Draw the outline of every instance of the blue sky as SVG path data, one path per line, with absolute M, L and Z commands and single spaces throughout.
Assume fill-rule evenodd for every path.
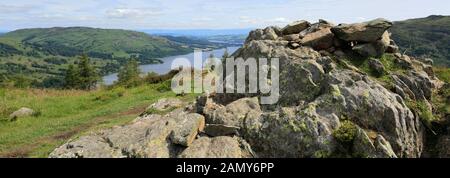
M 0 30 L 10 30 L 24 28 L 65 26 L 85 26 L 105 28 L 140 29 L 215 29 L 244 28 L 264 27 L 270 25 L 282 26 L 291 21 L 302 19 L 313 21 L 320 19 L 326 19 L 338 23 L 359 22 L 379 17 L 383 17 L 392 20 L 400 20 L 412 18 L 423 17 L 434 14 L 441 15 L 450 15 L 450 0 L 444 0 L 224 0 L 220 1 L 216 0 L 0 0 Z

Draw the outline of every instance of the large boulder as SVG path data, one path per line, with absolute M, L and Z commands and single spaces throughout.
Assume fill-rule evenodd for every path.
M 203 131 L 205 126 L 205 120 L 203 116 L 198 114 L 192 113 L 194 114 L 188 114 L 181 116 L 180 121 L 176 124 L 178 124 L 177 128 L 174 129 L 171 134 L 171 140 L 173 143 L 188 147 L 189 146 L 191 145 L 193 141 L 196 137 L 198 133 Z
M 362 56 L 367 57 L 380 57 L 386 52 L 390 45 L 390 34 L 387 32 L 386 32 L 380 37 L 382 38 L 373 42 L 369 43 L 358 44 L 352 48 L 353 50 Z
M 137 119 L 132 123 L 128 125 L 111 128 L 83 136 L 78 139 L 69 142 L 54 150 L 50 155 L 50 157 L 70 157 L 75 158 L 82 157 L 87 158 L 94 157 L 107 157 L 111 158 L 124 157 L 134 158 L 132 157 L 147 158 L 163 158 L 176 157 L 183 148 L 171 142 L 169 138 L 171 133 L 176 129 L 178 129 L 188 114 L 181 109 L 178 109 L 164 116 L 156 115 L 150 115 Z
M 98 135 L 90 135 L 82 137 L 77 140 L 67 143 L 54 150 L 49 156 L 51 158 L 120 158 L 125 157 L 120 150 L 111 147 L 107 140 L 102 137 Z
M 324 28 L 324 29 L 314 32 L 306 34 L 301 41 L 302 44 L 307 46 L 311 46 L 313 48 L 317 50 L 327 49 L 331 47 L 332 47 L 333 43 L 334 34 L 330 31 L 330 28 Z
M 9 115 L 10 119 L 16 119 L 22 117 L 28 117 L 33 115 L 34 113 L 35 115 L 35 111 L 29 108 L 23 107 Z
M 311 24 L 309 22 L 302 20 L 301 21 L 297 21 L 290 24 L 289 24 L 282 29 L 282 33 L 285 35 L 296 34 L 294 33 L 299 33 L 309 27 L 310 27 Z
M 250 117 L 259 117 L 261 111 L 258 98 L 242 98 L 231 103 L 225 106 L 211 101 L 207 103 L 203 109 L 203 113 L 205 114 L 206 118 L 206 124 L 218 124 L 231 126 L 238 127 L 242 127 L 244 120 Z
M 304 37 L 308 34 L 312 33 L 325 29 L 329 29 L 333 27 L 334 25 L 333 23 L 320 19 L 318 23 L 315 23 L 313 24 L 309 27 L 299 33 L 300 37 Z
M 368 22 L 351 24 L 341 24 L 331 29 L 336 36 L 340 39 L 347 41 L 371 42 L 373 42 L 380 39 L 381 37 L 393 24 L 392 22 L 379 18 L 381 19 L 376 19 Z

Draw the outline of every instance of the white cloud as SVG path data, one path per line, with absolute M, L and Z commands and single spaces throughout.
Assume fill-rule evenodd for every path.
M 157 16 L 162 14 L 161 12 L 153 9 L 145 8 L 140 8 L 142 9 L 136 8 L 116 8 L 107 11 L 106 14 L 108 18 L 125 19 L 132 19 L 136 18 L 136 19 L 148 17 L 152 17 Z
M 279 24 L 288 23 L 291 21 L 283 17 L 277 17 L 279 18 L 270 19 L 265 22 L 270 23 L 274 23 Z
M 0 12 L 3 13 L 23 13 L 27 12 L 32 9 L 33 9 L 33 6 L 27 5 L 4 5 L 0 4 Z

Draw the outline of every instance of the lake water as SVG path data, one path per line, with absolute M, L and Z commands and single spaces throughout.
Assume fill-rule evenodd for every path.
M 154 72 L 160 74 L 164 74 L 168 73 L 171 69 L 172 63 L 175 59 L 179 58 L 183 58 L 188 59 L 191 64 L 193 64 L 194 58 L 194 53 L 188 53 L 190 54 L 183 55 L 171 56 L 162 58 L 160 59 L 164 62 L 161 64 L 157 64 L 139 65 L 140 69 L 143 74 L 146 74 L 150 72 Z M 225 48 L 220 49 L 209 51 L 203 51 L 202 54 L 202 60 L 204 61 L 212 54 L 217 58 L 218 58 L 222 57 L 225 51 Z M 118 80 L 117 73 L 113 73 L 115 74 L 108 75 L 103 77 L 103 83 L 106 85 L 110 85 L 114 83 L 114 82 Z M 230 55 L 240 48 L 241 47 L 237 46 L 235 47 L 230 47 L 226 48 L 228 52 Z

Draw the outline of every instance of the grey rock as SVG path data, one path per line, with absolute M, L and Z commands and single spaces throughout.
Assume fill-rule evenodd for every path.
M 204 130 L 205 124 L 205 120 L 203 116 L 198 114 L 193 113 L 195 114 L 189 114 L 183 115 L 177 123 L 178 125 L 172 132 L 170 136 L 172 143 L 178 144 L 186 147 L 190 146 L 193 141 L 196 137 L 198 133 Z
M 182 152 L 179 156 L 179 158 L 244 158 L 249 155 L 244 153 L 246 152 L 241 146 L 241 145 L 237 138 L 231 137 L 222 136 L 220 137 L 215 137 L 211 138 L 207 137 L 201 137 L 193 142 L 192 146 L 189 147 Z
M 300 39 L 300 35 L 298 34 L 293 34 L 289 35 L 286 35 L 282 37 L 284 39 L 282 40 L 291 41 L 299 41 Z
M 388 48 L 390 39 L 389 37 L 389 33 L 385 32 L 382 36 L 381 39 L 374 42 L 362 44 L 359 44 L 353 47 L 352 49 L 359 54 L 366 57 L 380 57 L 385 53 L 387 48 Z
M 397 158 L 397 157 L 390 144 L 386 141 L 382 135 L 378 135 L 372 140 L 367 134 L 367 132 L 362 129 L 358 128 L 358 132 L 353 144 L 352 148 L 353 156 L 357 157 L 370 158 Z
M 369 66 L 376 74 L 376 75 L 380 76 L 386 73 L 386 70 L 384 66 L 378 59 L 373 59 L 373 58 L 368 61 Z
M 397 58 L 395 58 L 395 63 L 401 67 L 401 68 L 406 69 L 412 69 L 413 67 L 412 61 L 411 60 L 409 56 L 400 54 L 401 53 L 396 53 L 393 55 Z
M 261 111 L 258 98 L 242 98 L 231 103 L 225 106 L 215 103 L 211 102 L 206 104 L 202 112 L 205 114 L 207 124 L 219 124 L 238 127 L 241 127 L 244 120 L 250 117 L 258 117 L 258 115 Z
M 23 117 L 27 117 L 32 116 L 35 112 L 35 111 L 29 108 L 23 107 L 9 115 L 10 119 L 15 119 Z
M 301 41 L 302 44 L 308 46 L 309 46 L 317 50 L 326 49 L 330 48 L 333 44 L 333 41 L 334 35 L 330 30 L 330 28 L 325 28 L 318 31 L 307 34 L 304 37 Z
M 137 119 L 131 124 L 103 130 L 83 136 L 76 140 L 72 140 L 53 151 L 49 156 L 54 158 L 65 157 L 69 157 L 73 158 L 80 157 L 88 158 L 105 157 L 115 158 L 120 157 L 124 157 L 133 158 L 137 157 L 142 158 L 163 158 L 176 157 L 183 148 L 171 142 L 169 138 L 173 130 L 178 129 L 187 114 L 182 109 L 178 109 L 164 116 L 156 115 L 150 115 Z
M 51 158 L 118 158 L 125 157 L 120 150 L 111 147 L 110 143 L 105 139 L 99 135 L 92 135 L 88 136 L 84 136 L 77 140 L 65 144 L 53 151 L 49 156 Z
M 335 25 L 333 23 L 323 20 L 319 20 L 319 22 L 317 23 L 312 24 L 311 26 L 304 30 L 299 33 L 300 37 L 302 37 L 302 38 L 311 33 L 312 33 L 323 30 L 324 29 L 329 29 Z
M 222 136 L 238 135 L 239 133 L 240 127 L 224 125 L 220 124 L 207 124 L 204 131 L 206 134 L 213 137 Z
M 401 88 L 408 94 L 408 98 L 415 100 L 430 100 L 431 98 L 433 87 L 433 83 L 429 76 L 428 76 L 426 72 L 409 71 L 405 74 L 396 74 L 392 75 L 395 85 L 397 85 Z

